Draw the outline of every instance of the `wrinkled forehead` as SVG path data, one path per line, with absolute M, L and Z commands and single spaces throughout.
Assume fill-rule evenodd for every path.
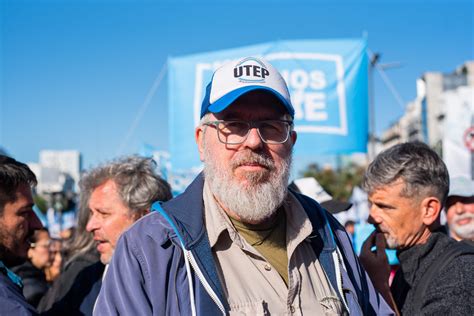
M 215 116 L 220 119 L 233 119 L 254 120 L 277 119 L 281 119 L 287 112 L 284 106 L 276 96 L 266 91 L 260 90 L 256 90 L 247 93 L 241 96 L 223 111 L 219 113 L 215 113 Z

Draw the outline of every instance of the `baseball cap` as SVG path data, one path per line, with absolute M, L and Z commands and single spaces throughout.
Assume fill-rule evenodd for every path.
M 310 197 L 317 201 L 322 207 L 326 209 L 333 214 L 348 210 L 352 205 L 351 203 L 344 202 L 333 199 L 331 195 L 327 193 L 315 178 L 311 177 L 307 177 L 294 180 L 290 185 L 290 187 L 295 188 L 301 193 Z
M 252 57 L 247 57 L 236 61 L 230 62 L 222 66 L 215 71 L 211 80 L 206 88 L 206 92 L 201 107 L 201 119 L 207 112 L 218 113 L 224 110 L 238 98 L 244 94 L 256 90 L 262 90 L 270 92 L 280 100 L 290 115 L 294 118 L 294 109 L 291 103 L 289 92 L 285 81 L 281 75 L 269 62 L 262 58 Z
M 474 180 L 472 180 L 466 177 L 458 176 L 460 177 L 455 177 L 451 179 L 450 180 L 450 187 L 448 196 L 452 196 L 469 197 L 474 196 Z

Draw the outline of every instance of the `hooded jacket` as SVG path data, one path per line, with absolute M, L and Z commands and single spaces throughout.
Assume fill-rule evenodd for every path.
M 155 202 L 151 208 L 155 211 L 140 219 L 127 231 L 121 236 L 103 283 L 94 311 L 94 315 L 225 315 L 230 312 L 221 287 L 203 219 L 203 191 L 204 179 L 201 173 L 183 193 L 174 199 L 162 204 Z M 307 213 L 313 225 L 312 245 L 333 286 L 339 293 L 352 315 L 392 315 L 393 313 L 383 299 L 375 291 L 373 286 L 354 253 L 349 237 L 340 224 L 315 201 L 303 195 L 292 193 L 297 197 Z

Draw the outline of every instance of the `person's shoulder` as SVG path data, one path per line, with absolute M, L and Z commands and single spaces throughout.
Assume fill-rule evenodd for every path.
M 441 284 L 453 282 L 457 284 L 465 283 L 470 284 L 471 287 L 474 287 L 474 246 L 458 242 L 454 241 L 448 243 L 444 250 L 445 251 L 450 251 L 451 257 L 442 260 L 447 260 L 446 264 L 438 271 L 438 279 Z M 456 251 L 452 250 L 457 247 Z
M 0 296 L 0 315 L 10 315 L 23 316 L 38 315 L 32 306 L 31 306 L 25 301 L 24 303 L 20 301 L 16 300 L 12 300 L 8 298 Z
M 134 241 L 135 243 L 148 242 L 151 240 L 153 240 L 158 243 L 163 243 L 169 239 L 169 234 L 172 230 L 171 227 L 165 218 L 158 212 L 154 211 L 146 215 L 139 219 L 121 235 L 128 241 Z
M 460 247 L 460 250 L 454 254 L 450 262 L 445 268 L 446 272 L 447 271 L 458 268 L 462 271 L 467 271 L 474 272 L 474 246 L 470 245 L 464 244 L 462 248 Z M 461 244 L 459 241 L 457 246 L 461 246 Z M 474 277 L 474 273 L 473 272 L 472 277 Z M 450 246 L 453 247 L 454 244 Z
M 24 298 L 19 291 L 17 291 L 12 287 L 16 286 L 13 284 L 6 278 L 0 272 L 0 315 L 36 315 L 36 314 L 32 306 L 28 304 Z

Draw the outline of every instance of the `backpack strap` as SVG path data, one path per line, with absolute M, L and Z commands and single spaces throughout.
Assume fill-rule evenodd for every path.
M 414 292 L 415 311 L 420 315 L 422 304 L 423 298 L 425 295 L 427 289 L 433 279 L 438 275 L 440 271 L 451 263 L 453 259 L 459 256 L 469 254 L 474 254 L 474 247 L 472 242 L 468 241 L 460 241 L 447 248 L 428 269 L 423 275 Z

